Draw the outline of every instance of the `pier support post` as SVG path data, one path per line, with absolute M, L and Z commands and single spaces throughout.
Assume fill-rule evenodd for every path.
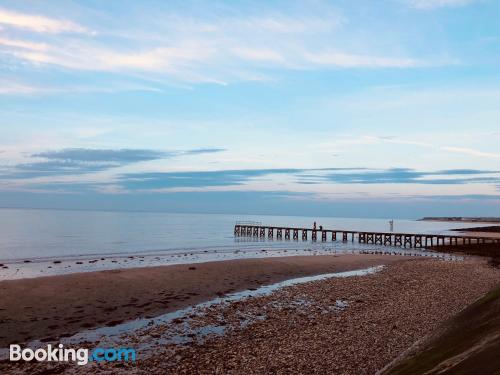
M 348 241 L 347 236 L 347 232 L 342 232 L 342 240 L 343 242 L 347 242 Z
M 418 235 L 417 234 L 414 238 L 414 247 L 417 248 L 417 247 L 421 248 L 422 246 L 422 236 Z
M 404 235 L 404 247 L 406 248 L 408 244 L 411 249 L 412 246 L 412 236 L 410 235 Z
M 400 234 L 395 234 L 394 241 L 395 246 L 402 246 L 402 235 Z
M 392 245 L 392 235 L 390 234 L 384 234 L 384 245 Z

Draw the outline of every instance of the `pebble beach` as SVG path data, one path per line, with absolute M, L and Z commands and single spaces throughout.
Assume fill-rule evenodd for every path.
M 93 363 L 82 367 L 64 364 L 34 364 L 14 365 L 3 363 L 0 368 L 11 373 L 85 373 L 119 374 L 124 373 L 149 374 L 217 374 L 310 373 L 375 374 L 438 328 L 446 319 L 458 313 L 500 282 L 500 270 L 491 267 L 482 259 L 471 258 L 461 261 L 447 261 L 439 259 L 407 258 L 386 256 L 371 264 L 383 265 L 377 271 L 360 276 L 334 277 L 280 288 L 267 295 L 250 296 L 251 288 L 248 296 L 235 300 L 219 298 L 218 303 L 198 306 L 181 315 L 162 323 L 153 321 L 139 329 L 123 333 L 114 343 L 124 346 L 140 348 L 138 359 L 135 363 Z M 97 344 L 109 344 L 109 339 L 103 336 Z M 96 344 L 88 342 L 89 347 Z

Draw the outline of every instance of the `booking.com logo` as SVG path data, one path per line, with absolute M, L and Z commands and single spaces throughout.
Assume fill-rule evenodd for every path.
M 46 348 L 39 348 L 35 349 L 27 348 L 21 349 L 20 345 L 14 344 L 10 346 L 10 361 L 32 361 L 34 360 L 40 362 L 46 361 L 51 362 L 75 362 L 79 365 L 86 365 L 90 361 L 94 361 L 99 362 L 104 361 L 108 362 L 121 361 L 136 361 L 136 353 L 134 349 L 128 348 L 95 348 L 90 350 L 85 348 L 65 348 L 63 344 L 53 346 L 49 344 Z

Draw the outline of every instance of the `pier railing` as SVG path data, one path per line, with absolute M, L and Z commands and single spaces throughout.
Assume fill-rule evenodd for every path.
M 242 220 L 244 221 L 236 221 L 236 226 L 248 226 L 246 225 L 253 226 L 262 226 L 262 222 L 257 221 L 253 221 L 245 220 L 247 221 Z
M 317 229 L 297 227 L 287 227 L 267 226 L 237 223 L 234 228 L 234 235 L 240 237 L 256 237 L 272 239 L 299 240 L 307 241 L 309 238 L 313 241 L 332 241 L 353 242 L 356 240 L 360 243 L 387 246 L 391 246 L 415 248 L 421 248 L 431 246 L 458 245 L 467 245 L 485 243 L 500 243 L 500 238 L 483 237 L 473 236 L 461 236 L 434 234 L 424 234 L 381 232 L 356 231 L 323 229 Z

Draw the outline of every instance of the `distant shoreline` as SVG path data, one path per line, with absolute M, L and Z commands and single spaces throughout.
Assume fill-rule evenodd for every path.
M 448 222 L 452 222 L 475 223 L 487 223 L 500 224 L 500 217 L 423 217 L 417 221 L 427 221 Z

